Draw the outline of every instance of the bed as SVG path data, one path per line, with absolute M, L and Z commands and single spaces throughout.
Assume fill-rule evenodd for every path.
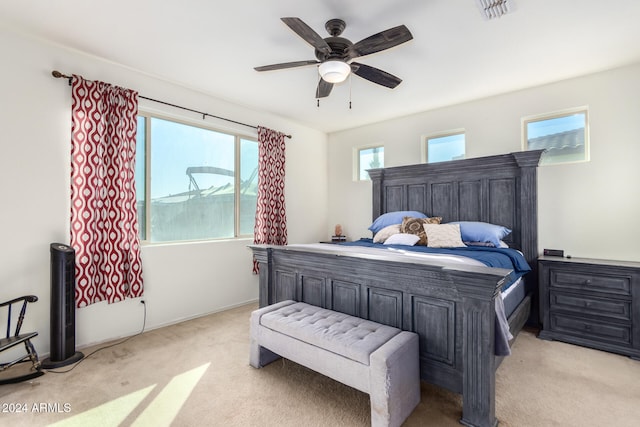
M 259 267 L 259 303 L 261 307 L 288 299 L 304 302 L 418 333 L 420 340 L 420 372 L 423 380 L 461 394 L 463 399 L 462 424 L 470 426 L 495 426 L 498 422 L 495 416 L 495 371 L 504 357 L 496 354 L 497 322 L 496 305 L 506 285 L 519 279 L 514 269 L 441 260 L 436 257 L 408 256 L 406 252 L 355 246 L 354 245 L 317 244 L 280 246 L 250 245 Z M 512 230 L 503 240 L 509 248 L 520 253 L 531 269 L 519 281 L 516 288 L 522 295 L 509 311 L 506 321 L 510 333 L 515 337 L 528 320 L 535 321 L 532 308 L 536 285 L 537 233 L 537 167 L 542 151 L 527 151 L 500 155 L 431 164 L 422 164 L 369 170 L 372 183 L 372 220 L 388 213 L 403 211 L 423 212 L 432 217 L 441 217 L 444 224 L 459 221 L 498 224 Z

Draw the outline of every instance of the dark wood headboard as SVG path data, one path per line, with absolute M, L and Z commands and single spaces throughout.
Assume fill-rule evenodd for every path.
M 511 228 L 512 233 L 504 239 L 508 246 L 521 250 L 532 268 L 538 256 L 537 231 L 537 167 L 543 150 L 515 152 L 508 154 L 427 164 L 421 164 L 368 170 L 373 184 L 373 200 L 372 220 L 386 212 L 412 210 L 423 212 L 429 216 L 442 216 L 443 222 L 460 221 L 482 221 Z

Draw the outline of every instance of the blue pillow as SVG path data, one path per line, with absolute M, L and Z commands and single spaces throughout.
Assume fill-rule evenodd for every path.
M 482 222 L 464 221 L 458 221 L 451 224 L 460 224 L 460 228 L 462 240 L 466 242 L 484 242 L 493 244 L 496 247 L 501 247 L 501 240 L 513 231 L 503 226 Z
M 385 227 L 391 225 L 398 224 L 402 224 L 403 219 L 405 216 L 417 218 L 426 218 L 427 216 L 423 213 L 416 211 L 396 211 L 392 212 L 386 213 L 378 217 L 368 229 L 374 233 L 374 234 L 381 230 Z

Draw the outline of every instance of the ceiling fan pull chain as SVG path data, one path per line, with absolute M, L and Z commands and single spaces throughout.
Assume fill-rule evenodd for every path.
M 352 99 L 352 76 L 350 73 L 349 80 L 349 107 L 350 111 L 352 107 L 351 97 Z
M 319 108 L 320 104 L 320 85 L 322 81 L 322 78 L 318 70 L 317 76 L 318 78 L 317 83 L 316 96 L 317 104 L 317 108 Z

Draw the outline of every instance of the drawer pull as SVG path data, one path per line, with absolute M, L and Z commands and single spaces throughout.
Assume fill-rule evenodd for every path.
M 585 324 L 584 327 L 585 330 L 590 331 L 591 329 L 591 325 L 587 324 Z
M 591 279 L 587 279 L 583 281 L 583 284 L 586 285 L 590 285 L 591 283 Z

